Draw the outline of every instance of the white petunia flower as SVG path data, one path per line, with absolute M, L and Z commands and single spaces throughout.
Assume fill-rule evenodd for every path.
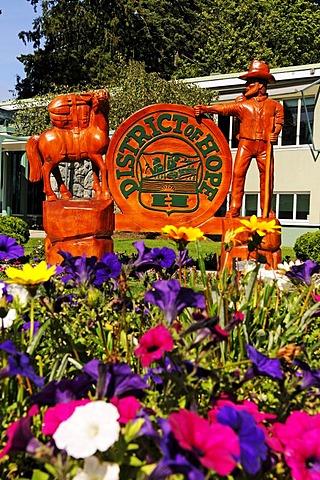
M 118 464 L 106 462 L 100 463 L 96 457 L 92 456 L 85 459 L 84 468 L 78 471 L 73 480 L 119 480 L 120 469 Z
M 119 438 L 120 426 L 118 422 L 119 413 L 116 407 L 112 404 L 101 401 L 94 401 L 81 406 L 77 407 L 72 415 L 66 420 L 61 423 L 53 435 L 57 447 L 62 450 L 66 450 L 67 454 L 75 458 L 86 458 L 92 456 L 98 450 L 103 452 L 109 449 Z
M 299 260 L 294 260 L 296 261 L 290 261 L 288 262 L 284 261 L 284 262 L 277 265 L 279 272 L 284 274 L 287 272 L 291 271 L 291 269 L 293 266 L 297 266 L 302 264 L 303 263 Z
M 0 319 L 0 328 L 8 328 L 12 326 L 14 320 L 16 319 L 17 315 L 16 310 L 14 309 L 9 309 L 9 310 L 6 316 L 5 317 Z
M 260 268 L 259 271 L 259 278 L 265 282 L 266 283 L 271 283 L 276 282 L 279 289 L 283 291 L 285 291 L 289 290 L 292 285 L 290 279 L 284 275 L 280 274 L 273 270 L 268 270 L 264 268 Z
M 28 302 L 29 298 L 29 294 L 27 290 L 24 286 L 16 284 L 11 284 L 7 285 L 7 292 L 15 298 L 17 297 L 19 302 L 22 306 L 26 306 Z

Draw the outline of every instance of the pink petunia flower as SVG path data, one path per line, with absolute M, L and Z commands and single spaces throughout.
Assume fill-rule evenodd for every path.
M 31 430 L 31 418 L 39 413 L 39 409 L 37 405 L 33 405 L 28 411 L 27 416 L 23 417 L 16 421 L 12 423 L 8 428 L 6 432 L 7 438 L 7 442 L 5 446 L 0 453 L 0 459 L 7 455 L 17 452 L 26 452 L 34 455 L 37 448 L 40 444 L 34 436 Z
M 274 445 L 278 445 L 278 452 L 283 453 L 287 464 L 291 469 L 292 480 L 320 480 L 320 414 L 312 416 L 305 412 L 299 411 L 294 411 L 288 418 L 285 424 L 276 423 L 271 431 L 274 441 Z
M 145 333 L 140 340 L 139 345 L 134 351 L 136 355 L 141 361 L 143 367 L 147 367 L 154 361 L 160 359 L 165 351 L 170 351 L 174 348 L 174 343 L 172 335 L 170 331 L 163 325 L 158 325 Z
M 169 416 L 169 422 L 174 436 L 181 447 L 196 454 L 200 461 L 206 468 L 215 470 L 220 475 L 229 475 L 237 465 L 240 454 L 240 449 L 238 437 L 230 427 L 217 423 L 212 425 L 205 419 L 191 411 L 181 409 L 178 413 L 174 413 Z
M 67 403 L 61 403 L 47 409 L 44 415 L 44 424 L 42 428 L 42 433 L 45 435 L 53 435 L 59 426 L 61 422 L 67 420 L 75 411 L 76 407 L 84 405 L 91 401 L 88 399 L 83 399 L 81 400 L 74 400 Z
M 143 407 L 140 402 L 136 398 L 132 396 L 128 396 L 120 399 L 117 397 L 111 397 L 110 402 L 118 409 L 120 416 L 118 420 L 121 423 L 126 424 L 130 421 L 136 418 L 137 411 Z

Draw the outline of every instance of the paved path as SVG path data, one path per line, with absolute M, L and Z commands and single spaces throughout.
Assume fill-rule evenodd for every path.
M 38 230 L 29 230 L 30 234 L 30 238 L 45 238 L 46 235 L 44 231 Z

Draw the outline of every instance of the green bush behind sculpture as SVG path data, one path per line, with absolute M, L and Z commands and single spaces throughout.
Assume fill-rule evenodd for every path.
M 19 244 L 24 244 L 28 242 L 30 236 L 28 224 L 23 220 L 17 217 L 9 216 L 0 216 L 0 235 L 6 235 L 10 237 L 15 238 Z
M 313 232 L 308 232 L 304 234 L 297 238 L 293 248 L 295 252 L 297 258 L 303 261 L 310 259 L 316 262 L 320 263 L 320 230 Z

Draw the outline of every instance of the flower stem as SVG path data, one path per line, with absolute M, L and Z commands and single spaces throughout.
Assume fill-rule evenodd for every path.
M 32 342 L 34 333 L 34 309 L 35 305 L 34 296 L 31 296 L 30 311 L 30 319 L 29 342 L 29 346 Z

